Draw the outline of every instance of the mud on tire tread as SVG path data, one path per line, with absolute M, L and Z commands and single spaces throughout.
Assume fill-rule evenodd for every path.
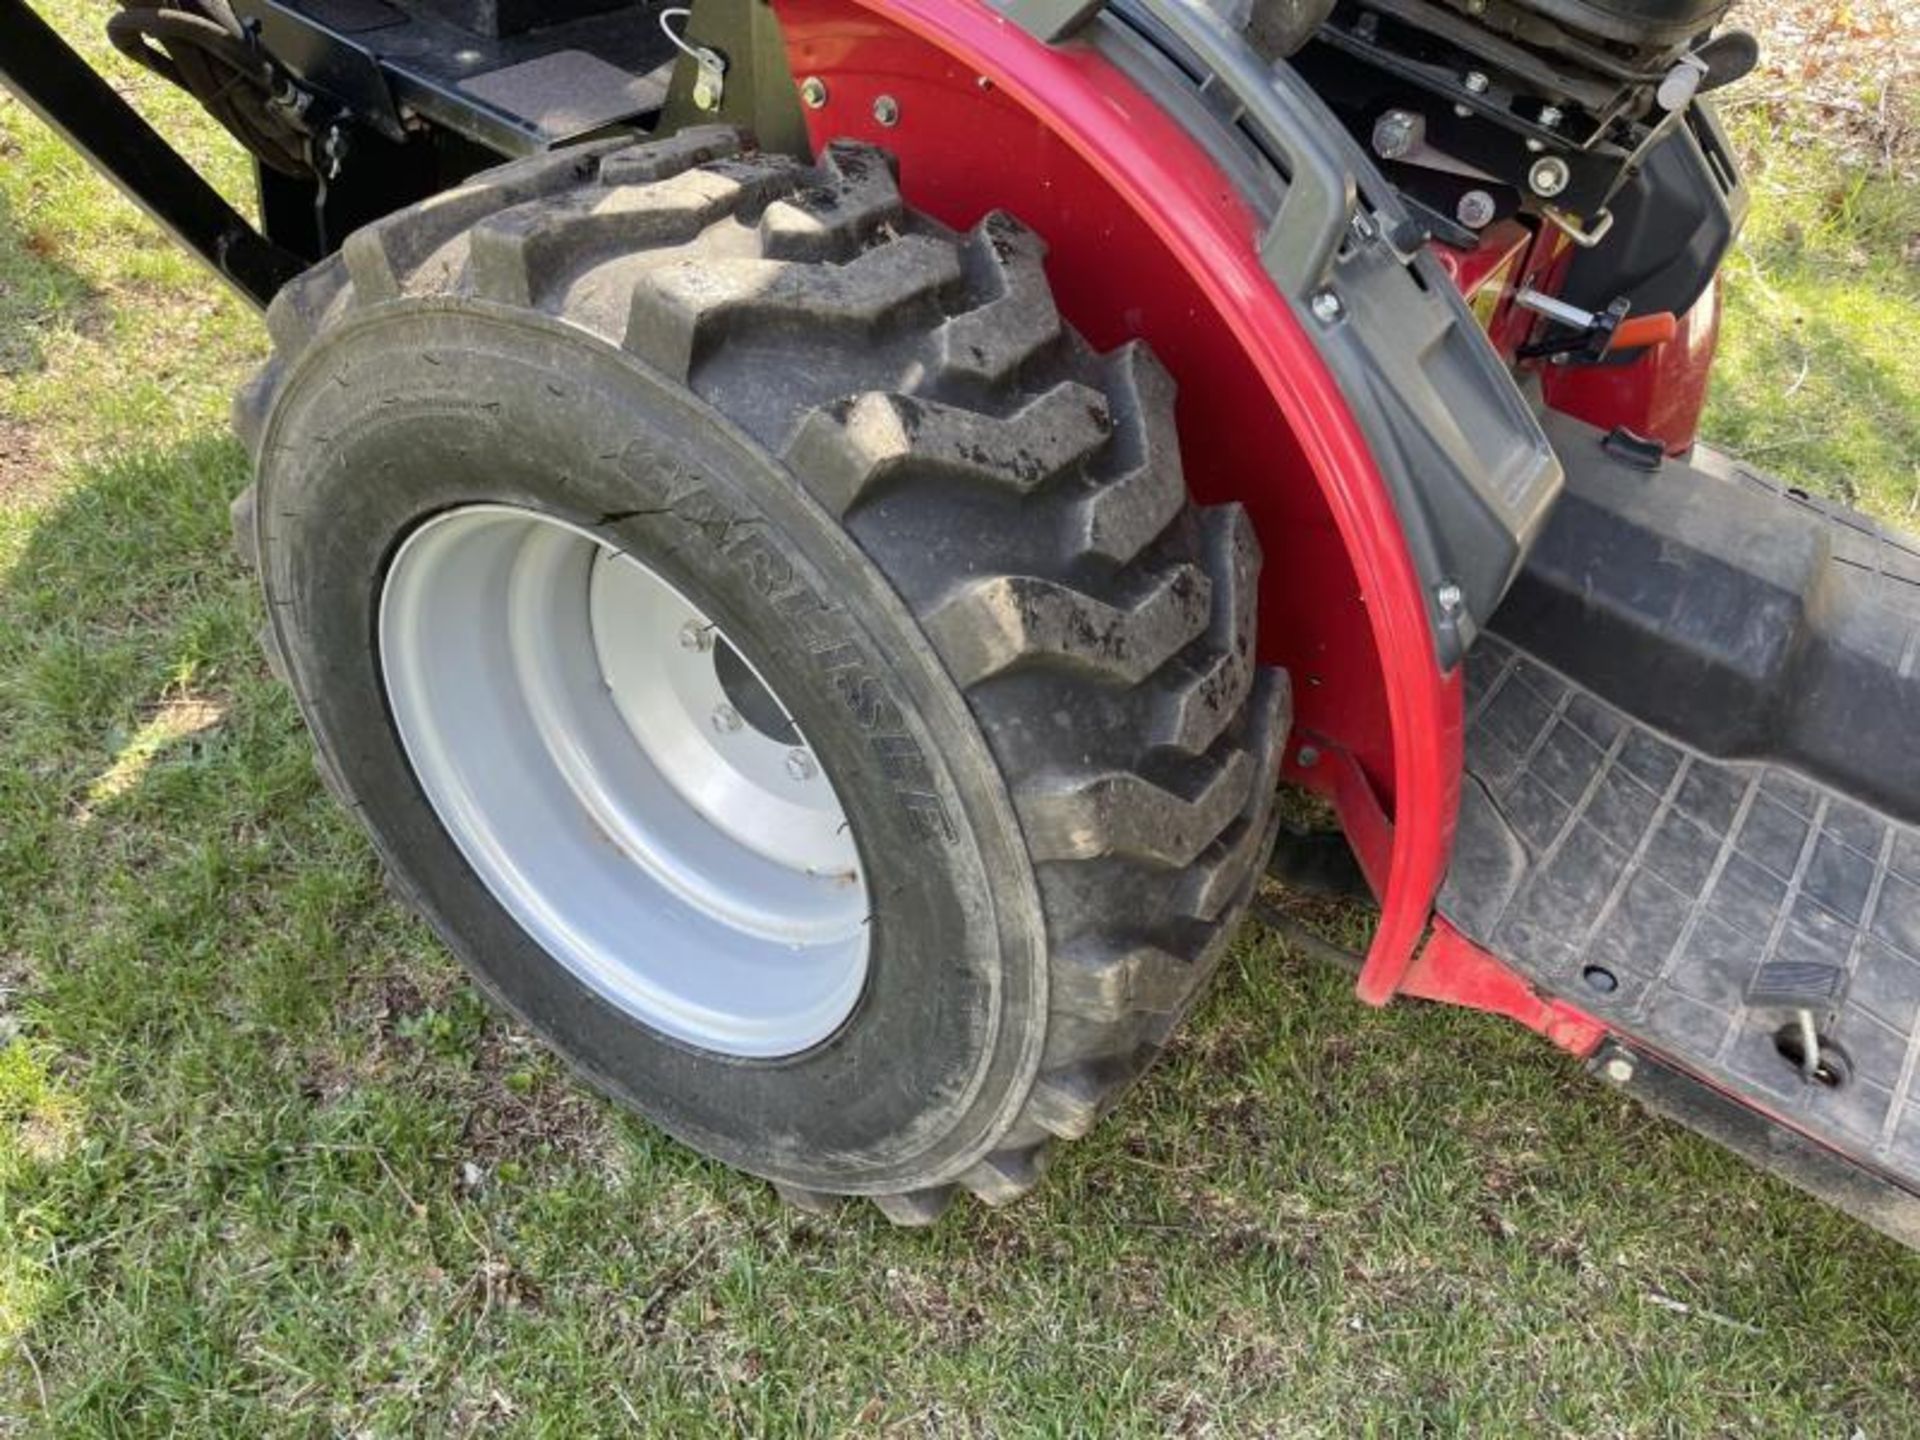
M 965 695 L 1016 804 L 1039 882 L 1051 953 L 1048 1031 L 1039 1076 L 996 1149 L 942 1183 L 872 1199 L 894 1224 L 932 1224 L 958 1187 L 998 1206 L 1038 1184 L 1054 1140 L 1083 1137 L 1148 1067 L 1199 992 L 1252 895 L 1272 834 L 1272 798 L 1291 713 L 1285 677 L 1253 657 L 1259 545 L 1237 505 L 1198 510 L 1188 503 L 1173 420 L 1174 383 L 1142 343 L 1095 355 L 1054 310 L 1039 237 L 998 211 L 959 236 L 904 208 L 885 152 L 836 141 L 813 167 L 749 151 L 735 132 L 707 126 L 652 143 L 609 141 L 509 165 L 356 234 L 338 255 L 283 290 L 268 315 L 276 354 L 236 401 L 236 427 L 257 458 L 277 383 L 318 335 L 362 308 L 407 296 L 465 296 L 537 308 L 626 349 L 709 401 L 790 466 L 900 591 Z M 251 494 L 235 502 L 236 548 L 253 564 Z M 824 1212 L 835 1197 L 781 1186 L 792 1203 Z

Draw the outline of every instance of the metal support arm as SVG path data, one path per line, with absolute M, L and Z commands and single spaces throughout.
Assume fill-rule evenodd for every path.
M 264 308 L 281 286 L 306 267 L 301 259 L 266 239 L 22 0 L 0 0 L 0 81 L 187 248 L 191 249 L 257 307 Z

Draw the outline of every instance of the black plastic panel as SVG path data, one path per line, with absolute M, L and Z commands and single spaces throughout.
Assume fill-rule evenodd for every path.
M 1628 177 L 1607 204 L 1615 220 L 1605 245 L 1574 251 L 1560 295 L 1563 300 L 1590 310 L 1604 310 L 1615 298 L 1628 297 L 1636 314 L 1670 311 L 1684 316 L 1706 290 L 1745 220 L 1749 199 L 1730 148 L 1709 103 L 1700 100 L 1690 109 L 1686 121 L 1650 150 L 1638 171 Z
M 1568 487 L 1495 622 L 1496 629 L 1607 700 L 1715 758 L 1769 759 L 1913 824 L 1920 820 L 1920 546 L 1844 509 L 1798 495 L 1746 467 L 1721 465 L 1720 473 L 1672 462 L 1651 473 L 1612 458 L 1591 426 L 1550 414 L 1546 427 L 1568 471 Z
M 1391 493 L 1425 593 L 1438 661 L 1446 669 L 1457 663 L 1508 587 L 1561 486 L 1560 467 L 1530 408 L 1455 288 L 1424 247 L 1424 235 L 1395 191 L 1321 100 L 1288 64 L 1269 66 L 1201 0 L 1118 0 L 1092 31 L 1109 36 L 1121 24 L 1170 62 L 1159 69 L 1134 63 L 1128 70 L 1212 151 L 1241 157 L 1226 167 L 1267 227 L 1258 242 L 1265 269 L 1314 334 L 1352 409 Z M 1248 159 L 1269 171 L 1251 186 L 1243 180 Z M 1126 48 L 1116 37 L 1098 40 L 1112 55 Z M 1029 5 L 1014 5 L 1011 14 L 1033 20 Z M 1271 183 L 1275 169 L 1287 177 L 1283 188 Z

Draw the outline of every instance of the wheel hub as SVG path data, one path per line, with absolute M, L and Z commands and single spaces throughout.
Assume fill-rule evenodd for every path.
M 547 952 L 622 1011 L 680 1040 L 725 1053 L 764 1057 L 794 1053 L 827 1038 L 850 1014 L 865 982 L 870 906 L 858 854 L 836 789 L 788 709 L 718 625 L 657 572 L 586 531 L 524 508 L 469 506 L 432 519 L 409 536 L 390 567 L 380 607 L 381 660 L 390 704 L 403 747 L 435 812 L 487 888 Z

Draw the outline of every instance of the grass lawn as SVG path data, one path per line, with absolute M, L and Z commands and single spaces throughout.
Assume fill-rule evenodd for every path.
M 1600 1089 L 1528 1034 L 1475 1014 L 1357 1005 L 1344 979 L 1251 927 L 1171 1056 L 1119 1115 L 1064 1154 L 1038 1196 L 1003 1214 L 965 1203 L 929 1233 L 896 1232 L 865 1206 L 823 1223 L 582 1093 L 528 1039 L 481 1007 L 436 942 L 387 901 L 367 848 L 322 793 L 293 708 L 256 653 L 257 596 L 227 550 L 226 505 L 246 467 L 224 424 L 227 396 L 263 346 L 258 323 L 13 102 L 0 102 L 0 1435 L 558 1434 L 1721 1434 L 1896 1437 L 1920 1433 L 1920 1259 Z M 1804 484 L 1912 522 L 1920 497 L 1920 206 L 1907 138 L 1871 88 L 1885 49 L 1866 42 L 1837 82 L 1859 111 L 1801 98 L 1804 77 L 1776 67 L 1731 116 L 1754 162 L 1755 223 L 1730 272 L 1727 353 L 1709 430 Z M 141 106 L 236 192 L 245 176 L 224 137 L 160 84 L 108 62 Z M 98 4 L 49 0 L 40 8 L 106 64 Z

